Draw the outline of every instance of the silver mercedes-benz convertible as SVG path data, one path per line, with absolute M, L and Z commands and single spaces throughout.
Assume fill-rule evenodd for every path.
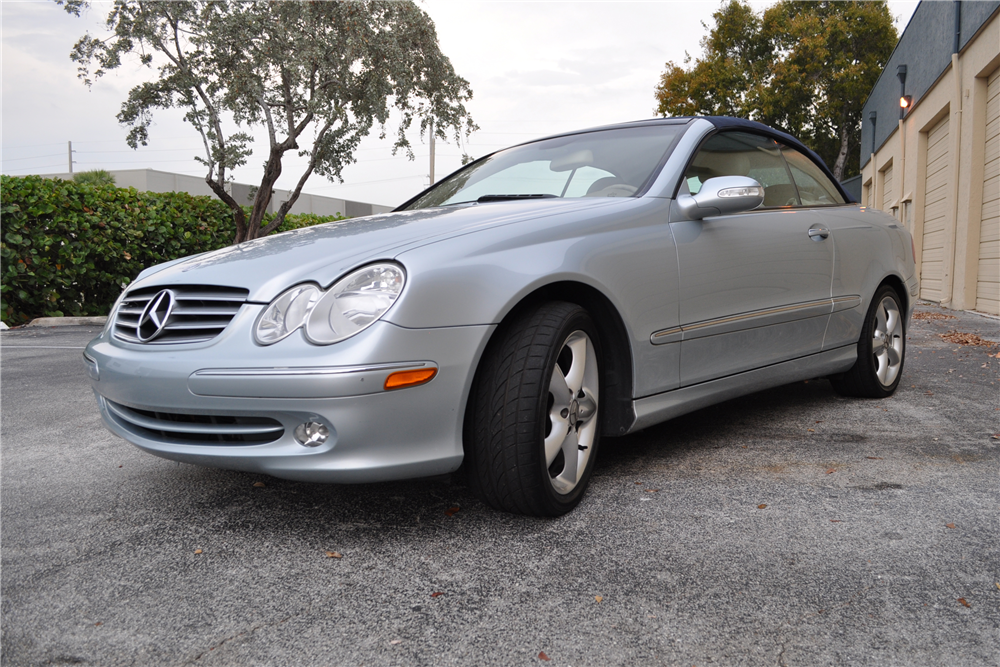
M 911 236 L 891 216 L 853 204 L 819 158 L 794 138 L 760 124 L 734 118 L 676 118 L 635 122 L 557 135 L 497 152 L 469 164 L 390 213 L 293 231 L 145 269 L 115 304 L 106 329 L 86 348 L 85 361 L 106 427 L 143 450 L 168 459 L 316 482 L 368 482 L 463 471 L 472 489 L 494 508 L 533 515 L 560 516 L 581 501 L 603 436 L 621 436 L 732 397 L 803 379 L 827 377 L 843 395 L 878 398 L 894 393 L 903 370 L 906 328 L 918 288 Z

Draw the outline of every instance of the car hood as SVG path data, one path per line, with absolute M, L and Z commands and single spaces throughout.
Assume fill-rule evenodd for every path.
M 522 200 L 465 206 L 436 208 L 397 212 L 324 224 L 291 231 L 240 244 L 155 267 L 133 284 L 144 287 L 190 284 L 241 287 L 249 290 L 249 301 L 268 302 L 289 286 L 311 280 L 325 287 L 356 266 L 380 259 L 391 259 L 404 251 L 421 245 L 498 226 L 624 203 L 622 199 L 601 198 L 597 199 L 549 199 L 538 201 Z

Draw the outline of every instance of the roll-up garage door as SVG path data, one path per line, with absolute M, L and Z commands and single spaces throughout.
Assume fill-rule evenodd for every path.
M 996 69 L 988 78 L 988 87 L 986 121 L 986 145 L 984 165 L 983 202 L 981 221 L 976 309 L 989 313 L 1000 314 L 1000 69 Z
M 894 202 L 892 194 L 893 182 L 893 169 L 891 164 L 883 172 L 883 184 L 882 195 L 881 210 L 891 214 L 891 210 L 890 208 Z
M 929 131 L 927 141 L 925 197 L 920 280 L 921 288 L 920 297 L 933 301 L 940 301 L 942 297 L 944 254 L 946 231 L 946 222 L 950 216 L 949 190 L 950 166 L 949 117 L 947 116 Z

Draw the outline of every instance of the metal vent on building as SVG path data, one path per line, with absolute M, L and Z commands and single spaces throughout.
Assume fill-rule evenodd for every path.
M 249 293 L 248 289 L 200 285 L 175 285 L 143 288 L 128 292 L 115 314 L 113 334 L 116 339 L 131 343 L 146 344 L 171 344 L 205 342 L 213 339 L 225 329 L 247 299 Z

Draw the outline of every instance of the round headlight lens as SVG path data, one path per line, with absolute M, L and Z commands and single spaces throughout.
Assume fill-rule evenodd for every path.
M 364 267 L 346 276 L 327 290 L 312 307 L 305 326 L 306 338 L 316 344 L 329 344 L 340 341 L 361 331 L 379 319 L 392 305 L 401 293 L 405 280 L 403 269 L 395 264 L 377 264 Z
M 264 345 L 272 344 L 286 337 L 304 324 L 311 309 L 322 293 L 315 285 L 299 285 L 278 296 L 268 307 L 262 315 L 255 326 L 254 333 L 257 342 Z

